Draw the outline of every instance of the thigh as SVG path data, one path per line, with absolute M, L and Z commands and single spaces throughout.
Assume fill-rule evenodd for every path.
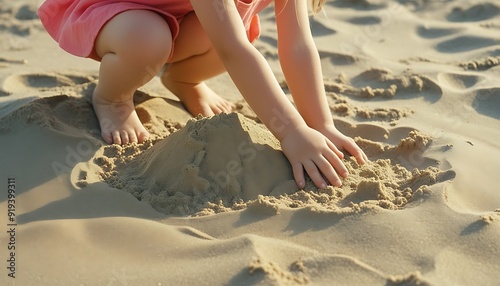
M 100 31 L 95 43 L 95 50 L 98 56 L 102 58 L 106 53 L 113 53 L 121 55 L 134 57 L 138 54 L 156 54 L 160 53 L 170 55 L 172 48 L 172 34 L 169 26 L 166 20 L 159 14 L 153 11 L 147 10 L 130 10 L 121 13 L 113 17 Z
M 210 50 L 212 47 L 211 43 L 206 34 L 195 13 L 191 12 L 184 17 L 180 24 L 179 29 L 179 33 L 175 40 L 174 45 L 175 48 L 172 57 L 169 61 L 170 63 L 180 61 L 194 56 L 203 54 Z

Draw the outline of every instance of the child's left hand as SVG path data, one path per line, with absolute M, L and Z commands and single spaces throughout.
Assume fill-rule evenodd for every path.
M 331 141 L 340 150 L 344 149 L 350 154 L 355 157 L 359 164 L 363 164 L 369 161 L 368 157 L 366 155 L 362 150 L 355 142 L 352 138 L 348 137 L 343 134 L 335 127 L 333 123 L 331 124 L 327 124 L 319 128 L 314 128 L 321 133 Z

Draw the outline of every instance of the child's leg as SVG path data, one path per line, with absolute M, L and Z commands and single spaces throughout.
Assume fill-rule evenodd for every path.
M 181 23 L 178 36 L 175 41 L 175 46 L 174 53 L 162 75 L 162 83 L 181 100 L 190 113 L 194 116 L 201 114 L 205 116 L 209 116 L 223 112 L 231 112 L 233 104 L 220 97 L 205 84 L 205 80 L 220 74 L 224 72 L 225 70 L 218 56 L 212 46 L 196 16 L 193 12 L 185 16 Z
M 100 67 L 98 84 L 93 95 L 93 105 L 100 124 L 103 139 L 108 143 L 125 144 L 131 142 L 142 142 L 148 138 L 149 134 L 140 121 L 135 110 L 133 102 L 133 95 L 136 89 L 150 81 L 161 68 L 169 56 L 172 46 L 172 38 L 169 26 L 165 20 L 155 12 L 144 10 L 131 10 L 119 14 L 112 19 L 104 26 L 96 40 L 95 48 L 97 53 L 102 59 Z

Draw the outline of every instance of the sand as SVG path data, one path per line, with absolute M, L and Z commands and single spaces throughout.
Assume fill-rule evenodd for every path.
M 279 144 L 243 100 L 226 74 L 208 81 L 217 93 L 237 104 L 236 113 L 194 119 L 156 77 L 135 94 L 136 110 L 153 138 L 148 142 L 123 146 L 107 145 L 100 138 L 99 126 L 89 99 L 98 78 L 98 63 L 66 54 L 45 32 L 35 13 L 40 0 L 0 1 L 0 229 L 0 285 L 305 285 L 497 285 L 500 269 L 500 4 L 493 0 L 434 1 L 328 0 L 324 12 L 310 22 L 321 57 L 329 105 L 338 128 L 356 140 L 372 161 L 360 167 L 349 155 L 344 161 L 350 173 L 341 187 L 316 188 L 310 181 L 299 191 Z M 263 35 L 254 45 L 266 56 L 284 91 L 289 92 L 280 70 L 272 7 L 261 12 Z

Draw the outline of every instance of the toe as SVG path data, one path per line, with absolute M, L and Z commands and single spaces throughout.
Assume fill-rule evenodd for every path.
M 128 144 L 129 142 L 129 133 L 127 131 L 123 130 L 121 132 L 120 130 L 121 144 Z
M 121 137 L 120 132 L 116 131 L 113 131 L 112 133 L 113 143 L 115 144 L 119 144 L 123 143 L 121 141 Z
M 129 143 L 137 143 L 138 141 L 138 134 L 140 133 L 134 130 L 133 132 L 129 133 Z
M 201 112 L 200 112 L 203 116 L 208 117 L 212 116 L 216 114 L 207 104 L 206 106 L 202 106 L 201 108 Z
M 219 114 L 223 112 L 224 112 L 224 110 L 222 106 L 216 105 L 211 108 L 211 109 L 214 114 Z
M 142 131 L 137 133 L 137 139 L 139 143 L 143 143 L 145 141 L 149 139 L 149 133 L 146 131 Z
M 231 109 L 229 105 L 225 103 L 223 103 L 219 105 L 219 110 L 220 108 L 222 114 L 222 112 L 226 113 L 230 113 L 231 111 Z
M 229 101 L 225 101 L 224 106 L 226 112 L 232 112 L 235 108 L 236 107 L 234 103 L 233 105 L 233 103 Z
M 105 131 L 101 133 L 101 135 L 105 142 L 109 144 L 113 144 L 113 137 L 111 133 L 106 131 Z

